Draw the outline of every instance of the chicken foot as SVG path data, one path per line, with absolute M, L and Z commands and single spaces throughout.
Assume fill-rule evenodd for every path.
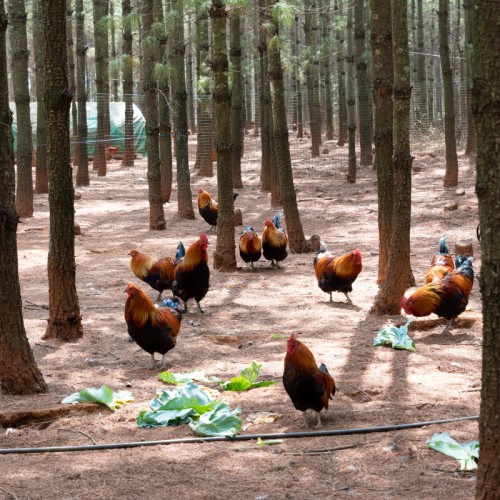
M 449 329 L 453 326 L 454 320 L 453 318 L 449 320 L 448 321 L 443 331 L 442 332 L 443 335 L 451 335 L 451 333 L 449 331 Z
M 203 314 L 206 311 L 202 310 L 200 303 L 200 302 L 197 301 L 196 304 L 197 302 L 197 309 L 199 313 Z
M 345 293 L 346 299 L 347 299 L 347 303 L 352 305 L 352 301 L 348 294 L 349 293 Z

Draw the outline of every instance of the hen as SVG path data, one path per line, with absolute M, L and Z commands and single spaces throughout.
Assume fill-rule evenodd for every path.
M 429 270 L 427 272 L 425 282 L 428 283 L 440 281 L 445 276 L 455 269 L 454 261 L 449 252 L 449 249 L 446 243 L 446 237 L 444 234 L 439 241 L 438 252 L 434 256 L 431 262 Z
M 260 238 L 251 226 L 248 226 L 241 236 L 239 243 L 239 248 L 240 256 L 245 263 L 249 264 L 252 270 L 254 269 L 254 262 L 258 261 L 262 254 L 262 243 Z
M 417 317 L 427 316 L 433 313 L 448 320 L 445 328 L 442 333 L 448 334 L 455 318 L 465 311 L 473 284 L 474 274 L 472 266 L 473 257 L 469 257 L 465 258 L 459 255 L 456 259 L 455 264 L 455 269 L 438 282 L 434 282 L 428 283 L 414 291 L 409 297 L 402 297 L 402 307 L 406 314 L 410 314 Z
M 208 240 L 206 234 L 200 234 L 199 239 L 191 245 L 187 250 L 184 257 L 178 262 L 175 268 L 175 279 L 172 285 L 172 292 L 184 302 L 184 309 L 182 313 L 187 312 L 187 302 L 190 298 L 194 298 L 197 303 L 197 308 L 200 313 L 205 312 L 201 309 L 200 302 L 205 296 L 209 288 L 210 271 L 208 265 L 208 256 L 207 252 Z
M 218 212 L 218 204 L 211 196 L 208 192 L 203 190 L 202 188 L 198 188 L 198 204 L 199 212 L 203 219 L 214 228 L 217 224 Z M 233 193 L 233 202 L 239 194 L 237 193 Z
M 271 261 L 271 265 L 279 268 L 279 262 L 284 260 L 288 254 L 287 252 L 288 238 L 285 232 L 281 227 L 280 222 L 281 214 L 276 214 L 271 222 L 270 218 L 265 220 L 265 226 L 262 235 L 262 244 L 263 254 L 266 259 Z
M 127 324 L 129 334 L 138 345 L 152 356 L 152 369 L 156 368 L 156 363 L 154 355 L 157 352 L 162 355 L 162 362 L 159 368 L 165 368 L 166 365 L 165 356 L 167 352 L 175 347 L 177 338 L 179 332 L 182 315 L 174 309 L 160 309 L 156 308 L 148 297 L 140 288 L 133 284 L 128 284 L 125 290 L 128 296 L 125 305 L 125 320 Z
M 172 283 L 174 279 L 174 269 L 177 261 L 184 255 L 185 251 L 181 241 L 177 248 L 177 253 L 175 258 L 167 257 L 157 260 L 153 257 L 135 250 L 131 250 L 128 255 L 132 257 L 130 263 L 133 273 L 140 279 L 149 285 L 155 290 L 159 292 L 156 302 L 160 301 L 163 291 L 171 288 Z
M 287 342 L 287 351 L 284 362 L 283 384 L 286 391 L 291 399 L 294 406 L 297 410 L 304 412 L 304 427 L 307 423 L 306 410 L 311 409 L 317 412 L 317 427 L 321 426 L 320 412 L 323 408 L 328 409 L 329 399 L 333 398 L 336 389 L 334 380 L 329 373 L 325 365 L 321 364 L 319 368 L 312 353 L 302 342 L 298 341 L 296 333 L 291 335 Z
M 314 260 L 314 268 L 319 288 L 326 293 L 330 293 L 330 302 L 332 302 L 332 292 L 336 291 L 344 293 L 347 299 L 348 303 L 352 304 L 352 300 L 348 295 L 352 290 L 352 283 L 355 281 L 362 269 L 362 256 L 358 248 L 339 257 L 333 257 L 329 251 L 325 243 L 321 240 L 319 251 Z

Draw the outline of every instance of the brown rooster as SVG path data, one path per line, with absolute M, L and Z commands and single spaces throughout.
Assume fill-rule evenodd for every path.
M 406 314 L 410 314 L 417 317 L 427 316 L 433 313 L 448 320 L 447 324 L 442 333 L 448 334 L 455 318 L 465 311 L 473 284 L 474 274 L 472 266 L 473 257 L 465 258 L 459 255 L 456 259 L 455 264 L 455 270 L 449 273 L 442 279 L 437 282 L 430 282 L 414 291 L 409 297 L 402 297 L 402 307 Z
M 449 252 L 449 249 L 446 243 L 446 237 L 444 234 L 439 241 L 438 252 L 434 256 L 431 262 L 429 270 L 427 272 L 425 282 L 428 283 L 434 282 L 435 283 L 440 281 L 445 276 L 455 269 L 454 261 Z
M 138 345 L 152 356 L 152 369 L 156 368 L 156 363 L 154 355 L 157 352 L 162 354 L 162 362 L 159 368 L 166 368 L 165 356 L 167 352 L 175 347 L 177 338 L 179 332 L 182 316 L 176 309 L 160 309 L 156 308 L 148 297 L 140 288 L 133 284 L 128 284 L 124 291 L 128 294 L 125 306 L 125 320 L 127 324 L 129 334 Z
M 239 248 L 240 256 L 245 263 L 249 264 L 252 270 L 254 269 L 254 262 L 258 261 L 262 254 L 262 243 L 260 238 L 251 226 L 248 226 L 241 236 L 239 243 Z
M 187 250 L 184 257 L 179 261 L 175 269 L 175 279 L 172 285 L 172 292 L 184 302 L 184 309 L 182 313 L 187 313 L 187 300 L 193 297 L 197 303 L 197 308 L 200 313 L 205 312 L 201 309 L 200 302 L 205 296 L 209 288 L 210 271 L 208 265 L 208 256 L 207 252 L 208 240 L 206 234 L 200 234 L 199 239 L 190 246 Z
M 333 398 L 336 389 L 334 380 L 329 373 L 325 365 L 321 364 L 319 368 L 312 353 L 302 342 L 298 341 L 296 333 L 291 335 L 287 342 L 287 351 L 284 362 L 283 384 L 286 391 L 290 397 L 295 408 L 300 411 L 304 412 L 304 422 L 303 426 L 307 425 L 306 410 L 311 409 L 317 412 L 317 427 L 321 426 L 320 412 L 323 408 L 328 409 L 329 399 Z
M 276 214 L 271 222 L 270 218 L 265 220 L 265 226 L 262 235 L 262 244 L 263 254 L 266 259 L 271 261 L 271 265 L 279 268 L 279 262 L 284 260 L 288 254 L 287 252 L 288 238 L 280 223 L 281 214 Z
M 208 192 L 203 190 L 202 188 L 198 188 L 198 204 L 199 212 L 203 219 L 214 228 L 217 224 L 218 212 L 218 204 L 211 196 Z M 239 194 L 237 193 L 233 193 L 233 202 Z
M 163 291 L 171 288 L 172 283 L 174 279 L 174 259 L 167 257 L 157 260 L 153 257 L 133 249 L 128 254 L 131 258 L 130 265 L 133 273 L 140 279 L 149 285 L 155 290 L 159 292 L 156 302 L 160 301 Z
M 336 291 L 344 293 L 349 303 L 352 304 L 352 300 L 348 295 L 352 290 L 352 284 L 356 279 L 362 269 L 362 256 L 358 248 L 339 257 L 333 257 L 329 251 L 325 243 L 321 241 L 319 251 L 314 260 L 314 265 L 315 273 L 320 289 L 330 294 L 330 302 L 332 302 L 332 292 Z

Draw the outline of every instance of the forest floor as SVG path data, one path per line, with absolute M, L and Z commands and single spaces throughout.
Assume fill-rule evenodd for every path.
M 415 353 L 373 346 L 373 337 L 387 323 L 404 323 L 405 317 L 376 317 L 368 314 L 377 292 L 378 241 L 376 176 L 371 167 L 359 167 L 356 185 L 346 184 L 345 150 L 331 141 L 323 145 L 330 151 L 312 162 L 307 145 L 292 138 L 294 173 L 300 213 L 306 238 L 318 233 L 335 255 L 359 248 L 363 256 L 363 271 L 354 284 L 350 306 L 342 294 L 334 294 L 334 303 L 318 288 L 313 271 L 313 254 L 289 254 L 280 270 L 272 270 L 266 260 L 259 261 L 252 273 L 238 257 L 238 270 L 224 274 L 212 269 L 210 289 L 202 304 L 207 313 L 199 315 L 193 305 L 183 319 L 177 346 L 167 356 L 167 369 L 176 372 L 202 371 L 227 381 L 253 360 L 263 364 L 261 378 L 273 378 L 278 384 L 242 393 L 224 391 L 221 396 L 233 408 L 239 404 L 245 426 L 251 413 L 272 411 L 280 416 L 275 422 L 250 426 L 239 434 L 297 432 L 304 417 L 294 408 L 281 383 L 287 335 L 295 331 L 335 378 L 338 391 L 322 420 L 325 429 L 343 429 L 400 424 L 475 415 L 479 413 L 482 330 L 481 301 L 477 278 L 466 311 L 450 336 L 440 335 L 445 322 L 435 317 L 413 320 L 410 333 L 416 344 Z M 149 368 L 150 356 L 128 340 L 124 319 L 125 285 L 134 281 L 154 300 L 157 293 L 138 281 L 130 270 L 128 253 L 133 247 L 155 256 L 174 255 L 179 240 L 188 245 L 209 228 L 197 213 L 194 222 L 178 218 L 176 192 L 165 208 L 167 231 L 149 231 L 146 161 L 141 159 L 134 168 L 122 168 L 119 161 L 110 162 L 107 177 L 92 176 L 90 187 L 76 189 L 82 196 L 75 202 L 76 220 L 84 233 L 76 237 L 77 286 L 85 334 L 77 344 L 42 340 L 48 314 L 47 264 L 49 211 L 47 195 L 35 196 L 35 216 L 19 224 L 19 261 L 26 330 L 38 364 L 49 386 L 49 394 L 23 397 L 0 395 L 0 415 L 54 409 L 39 421 L 0 430 L 0 448 L 81 445 L 146 441 L 193 437 L 188 426 L 139 429 L 135 419 L 140 410 L 147 409 L 156 391 L 166 387 Z M 425 443 L 436 432 L 446 432 L 462 444 L 479 438 L 477 421 L 472 420 L 401 431 L 345 436 L 286 439 L 280 444 L 265 447 L 253 441 L 184 444 L 70 453 L 0 455 L 0 499 L 169 498 L 313 499 L 318 498 L 473 498 L 476 481 L 475 473 L 460 472 L 457 461 L 429 449 Z M 460 157 L 459 186 L 466 191 L 463 195 L 442 187 L 445 145 L 414 150 L 416 171 L 413 175 L 411 262 L 416 281 L 421 285 L 441 234 L 446 233 L 452 250 L 457 239 L 473 239 L 476 276 L 480 267 L 480 250 L 475 237 L 477 202 L 474 190 L 475 175 L 466 158 Z M 89 413 L 75 411 L 57 416 L 62 398 L 76 391 L 105 384 L 115 390 L 130 390 L 136 400 L 113 413 L 103 406 Z M 243 162 L 244 187 L 234 205 L 243 211 L 243 221 L 261 232 L 265 218 L 273 215 L 269 195 L 259 190 L 259 162 Z M 215 195 L 217 178 L 200 178 L 192 171 L 193 201 L 196 211 L 196 187 L 202 186 Z M 210 268 L 216 241 L 215 233 L 208 232 Z M 457 200 L 459 209 L 445 212 L 444 205 Z M 258 139 L 247 136 L 246 141 L 256 147 Z

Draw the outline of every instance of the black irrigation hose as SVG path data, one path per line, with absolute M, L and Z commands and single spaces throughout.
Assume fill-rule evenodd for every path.
M 174 444 L 195 443 L 202 443 L 224 441 L 228 442 L 252 440 L 257 438 L 266 439 L 279 439 L 313 437 L 347 435 L 364 434 L 416 428 L 428 426 L 468 420 L 477 420 L 480 416 L 469 416 L 463 417 L 441 420 L 375 427 L 331 430 L 325 430 L 309 432 L 276 433 L 262 434 L 258 434 L 238 435 L 232 438 L 220 437 L 205 437 L 187 438 L 152 441 L 102 444 L 75 446 L 64 446 L 29 448 L 22 448 L 0 449 L 0 455 L 11 454 L 43 453 L 54 452 L 70 452 L 113 449 Z

